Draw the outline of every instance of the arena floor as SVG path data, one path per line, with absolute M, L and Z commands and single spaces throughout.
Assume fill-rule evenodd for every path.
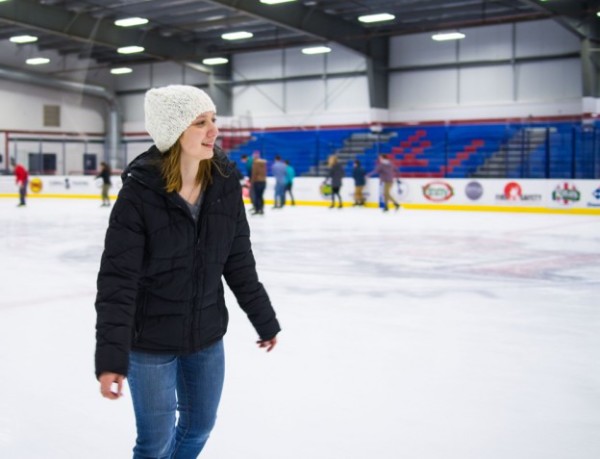
M 283 328 L 278 347 L 269 355 L 255 348 L 256 335 L 228 291 L 231 326 L 226 338 L 226 383 L 217 425 L 202 457 L 206 459 L 591 459 L 600 458 L 600 218 L 593 216 L 419 211 L 381 212 L 375 209 L 290 207 L 279 210 L 266 209 L 265 216 L 249 216 L 260 276 L 276 308 Z M 93 373 L 95 281 L 109 210 L 90 200 L 30 200 L 27 208 L 16 208 L 16 200 L 4 199 L 0 201 L 0 365 L 0 456 L 7 459 L 130 458 L 135 434 L 129 395 L 114 403 L 101 398 Z

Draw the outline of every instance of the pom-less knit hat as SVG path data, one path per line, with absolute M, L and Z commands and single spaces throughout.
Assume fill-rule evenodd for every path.
M 202 90 L 192 86 L 180 85 L 171 85 L 163 87 L 151 89 L 145 94 L 145 127 L 159 150 L 163 153 L 167 151 L 198 116 L 209 111 L 216 112 L 216 108 L 210 97 Z

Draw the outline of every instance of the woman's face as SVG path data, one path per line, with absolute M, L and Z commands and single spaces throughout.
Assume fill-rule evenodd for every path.
M 210 159 L 213 155 L 213 151 L 218 133 L 218 129 L 216 125 L 216 118 L 214 112 L 207 112 L 198 116 L 183 133 L 180 139 L 182 151 L 182 156 L 200 160 Z

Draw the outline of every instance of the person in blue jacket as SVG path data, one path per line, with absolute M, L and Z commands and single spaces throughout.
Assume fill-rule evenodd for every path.
M 295 177 L 295 170 L 291 164 L 289 160 L 285 160 L 286 168 L 286 173 L 285 192 L 285 196 L 287 199 L 287 194 L 289 193 L 291 200 L 291 205 L 295 207 L 295 202 L 292 190 L 293 186 L 293 182 Z
M 286 166 L 279 155 L 274 156 L 274 162 L 271 169 L 272 174 L 275 180 L 274 208 L 283 208 L 285 204 L 285 198 L 286 172 Z
M 353 164 L 353 170 L 352 172 L 355 185 L 354 198 L 354 202 L 353 206 L 364 206 L 365 202 L 364 191 L 363 191 L 366 184 L 366 172 L 362 166 L 359 160 L 355 160 Z

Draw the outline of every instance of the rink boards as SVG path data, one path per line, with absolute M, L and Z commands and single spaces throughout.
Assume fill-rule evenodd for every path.
M 392 188 L 392 195 L 408 209 L 496 211 L 600 214 L 600 180 L 528 179 L 466 179 L 412 178 L 396 181 Z M 65 198 L 100 199 L 101 180 L 90 176 L 31 176 L 28 187 L 28 198 Z M 330 202 L 327 187 L 322 187 L 323 177 L 299 177 L 294 180 L 293 191 L 297 205 L 327 206 Z M 368 180 L 365 192 L 368 207 L 380 207 L 380 182 L 376 177 Z M 2 176 L 0 180 L 0 197 L 16 198 L 18 194 L 13 176 Z M 346 177 L 343 182 L 341 192 L 345 205 L 353 204 L 354 183 L 352 178 Z M 274 180 L 269 176 L 264 197 L 268 204 L 273 202 Z M 121 186 L 120 176 L 113 176 L 111 194 L 115 199 Z M 248 198 L 248 191 L 244 188 L 244 197 Z

